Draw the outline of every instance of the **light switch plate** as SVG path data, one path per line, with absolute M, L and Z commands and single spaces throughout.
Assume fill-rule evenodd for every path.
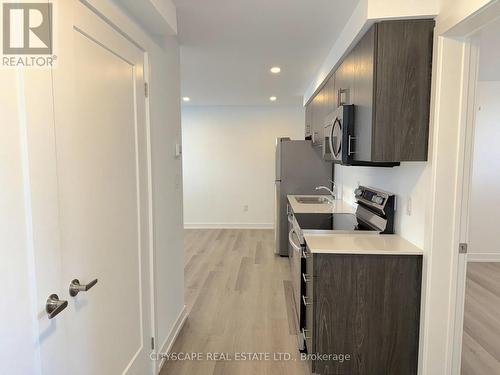
M 407 216 L 411 216 L 412 214 L 412 197 L 410 196 L 407 198 L 406 211 Z

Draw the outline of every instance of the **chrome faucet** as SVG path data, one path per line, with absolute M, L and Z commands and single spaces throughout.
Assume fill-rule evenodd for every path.
M 336 197 L 334 191 L 332 190 L 336 188 L 336 185 L 334 181 L 330 180 L 328 180 L 332 183 L 332 187 L 333 189 L 331 189 L 325 186 L 318 186 L 314 189 L 317 191 L 321 190 L 325 190 L 329 192 L 329 193 L 333 198 L 335 201 Z

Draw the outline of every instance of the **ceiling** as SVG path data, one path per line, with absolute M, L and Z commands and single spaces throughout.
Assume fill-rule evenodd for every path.
M 188 105 L 245 105 L 249 106 L 270 105 L 302 105 L 302 96 L 349 18 L 358 1 L 322 0 L 173 0 L 177 8 L 179 37 L 181 48 L 181 63 L 182 95 L 192 98 Z M 272 75 L 269 70 L 272 66 L 281 66 L 281 74 Z M 277 102 L 270 102 L 269 96 L 278 96 Z

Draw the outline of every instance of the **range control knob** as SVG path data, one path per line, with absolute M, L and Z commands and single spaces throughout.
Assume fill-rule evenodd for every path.
M 372 202 L 373 202 L 379 205 L 382 205 L 384 201 L 384 198 L 380 196 L 376 195 L 378 196 L 373 196 L 372 198 Z
M 356 196 L 361 196 L 363 192 L 364 191 L 360 188 L 356 188 L 354 192 Z

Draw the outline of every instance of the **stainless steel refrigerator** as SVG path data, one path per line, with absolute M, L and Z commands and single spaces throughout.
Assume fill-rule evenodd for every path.
M 276 168 L 275 191 L 275 253 L 284 256 L 288 256 L 288 236 L 287 203 L 287 195 L 291 194 L 304 195 L 314 195 L 325 194 L 314 190 L 319 185 L 331 186 L 329 180 L 332 180 L 333 163 L 322 160 L 321 150 L 313 147 L 311 141 L 299 140 L 292 140 L 289 138 L 278 138 L 276 142 Z

